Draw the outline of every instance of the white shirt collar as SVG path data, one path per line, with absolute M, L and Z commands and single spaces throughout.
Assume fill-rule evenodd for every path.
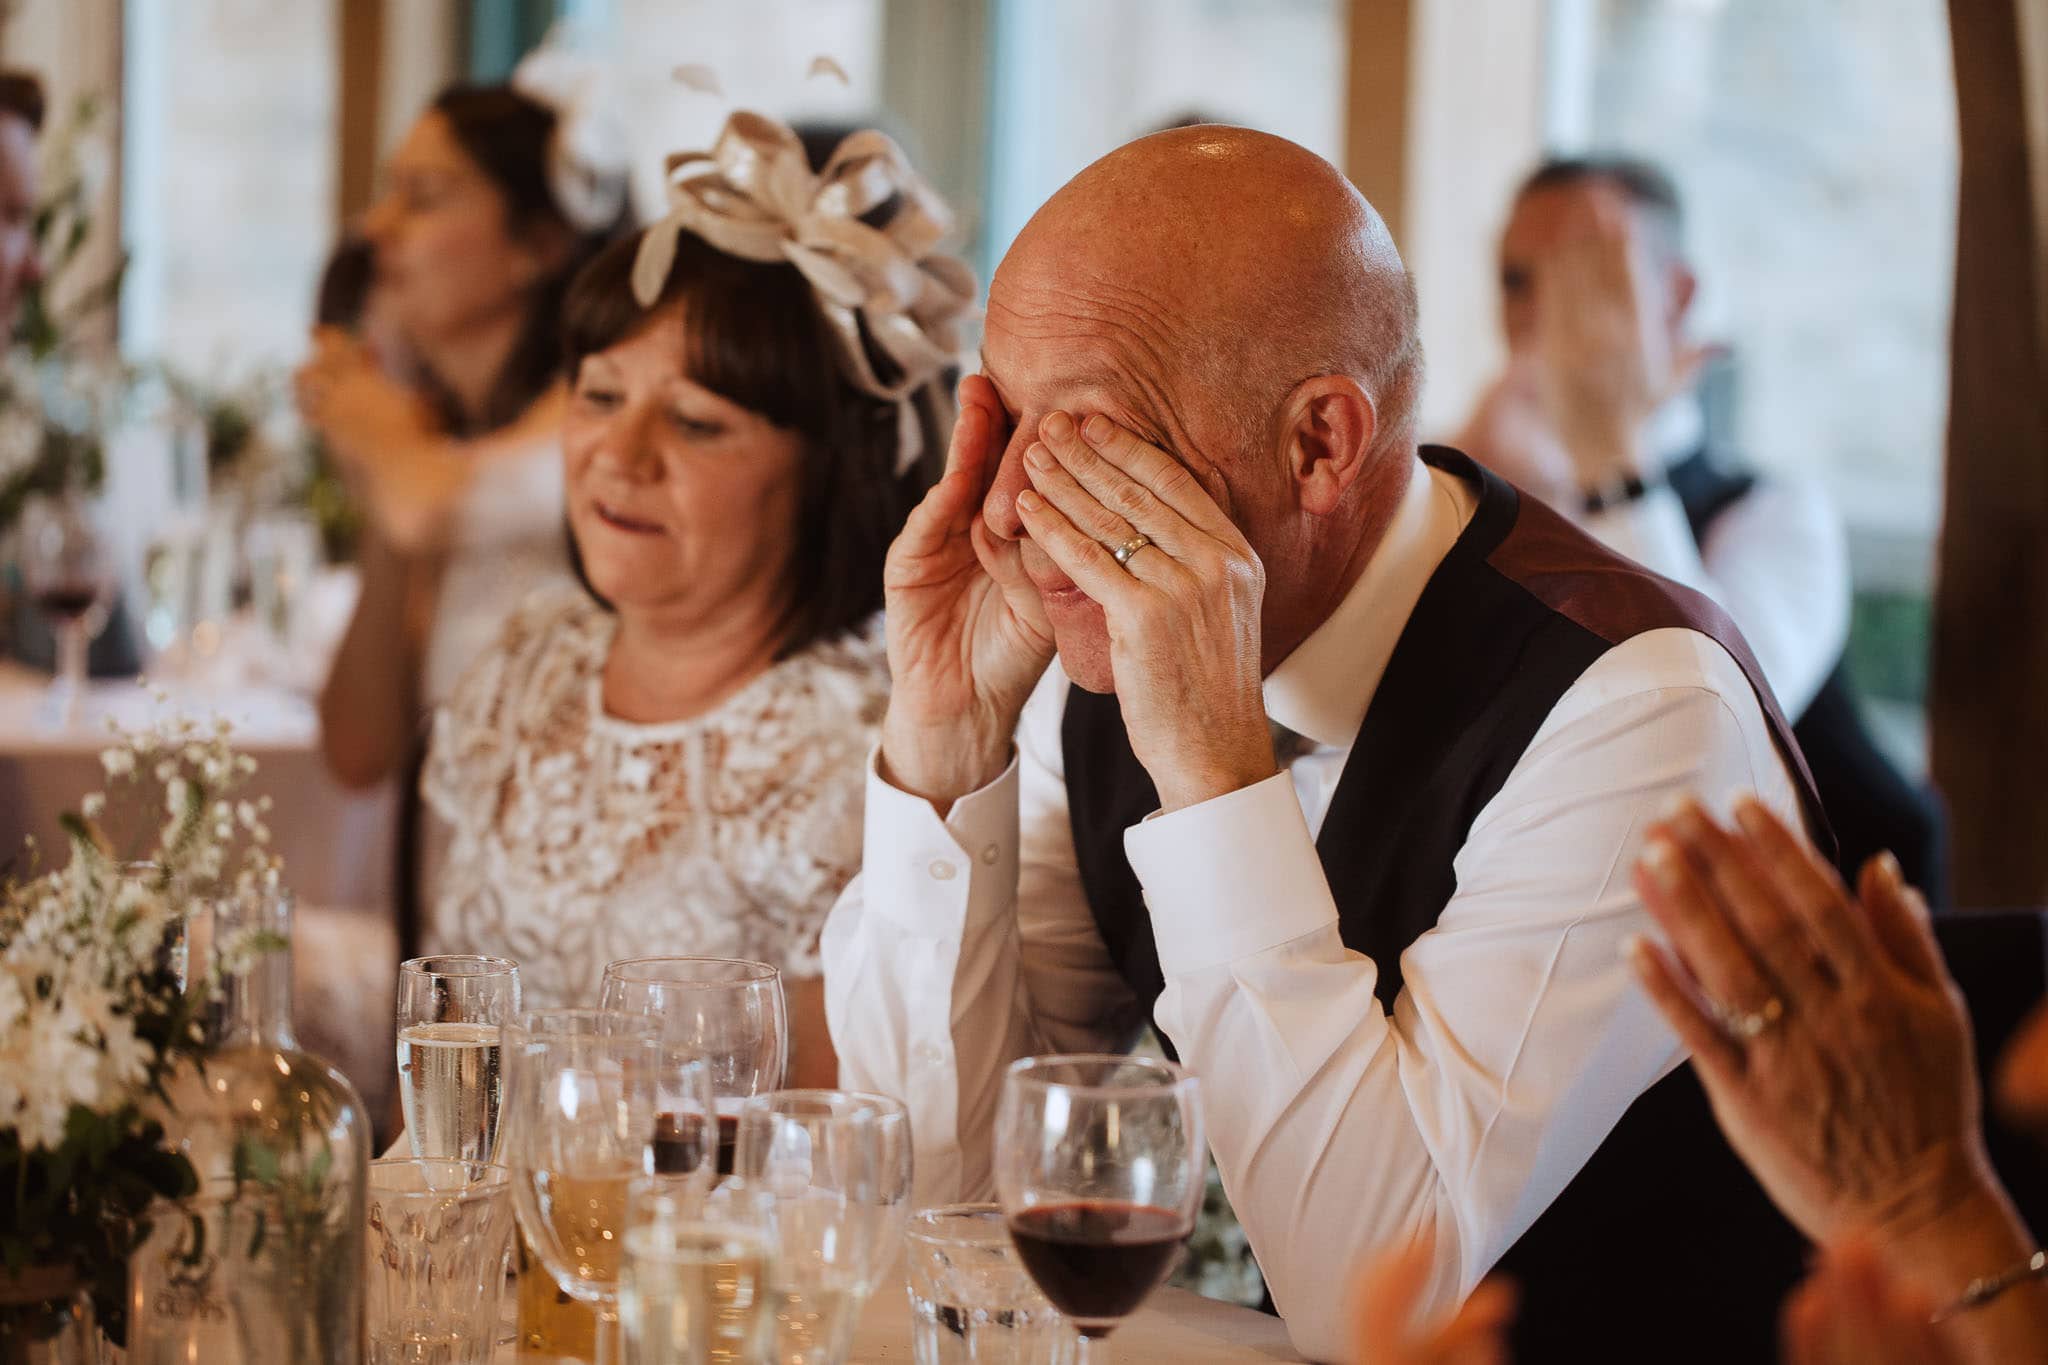
M 1264 681 L 1263 694 L 1269 718 L 1323 746 L 1348 749 L 1354 742 L 1396 644 L 1426 584 L 1469 521 L 1477 505 L 1477 493 L 1456 476 L 1427 466 L 1413 455 L 1414 466 L 1401 501 L 1381 541 L 1354 584 L 1334 610 Z

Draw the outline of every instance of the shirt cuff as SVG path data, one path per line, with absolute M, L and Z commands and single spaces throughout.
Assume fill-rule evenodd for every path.
M 1169 978 L 1252 956 L 1337 923 L 1337 911 L 1290 777 L 1285 772 L 1208 801 L 1149 819 L 1125 831 L 1126 854 L 1144 889 L 1164 974 Z
M 954 802 L 947 817 L 942 820 L 929 800 L 894 787 L 880 773 L 878 744 L 869 756 L 863 841 L 862 900 L 868 911 L 915 935 L 956 936 L 963 932 L 971 882 L 1008 875 L 1014 883 L 1018 834 L 1018 763 L 1014 753 L 1006 770 L 988 785 Z

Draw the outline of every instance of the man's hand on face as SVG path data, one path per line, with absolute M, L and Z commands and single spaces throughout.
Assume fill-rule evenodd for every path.
M 881 767 L 892 784 L 943 805 L 987 785 L 1004 771 L 1022 707 L 1054 654 L 1052 634 L 1039 597 L 1021 568 L 1018 545 L 991 534 L 981 508 L 1010 433 L 1005 409 L 988 379 L 972 374 L 961 382 L 959 412 L 943 476 L 911 514 L 888 554 L 884 570 L 887 644 L 893 691 L 882 729 Z
M 1691 386 L 1709 350 L 1676 344 L 1652 250 L 1629 207 L 1617 197 L 1588 195 L 1575 208 L 1553 253 L 1536 265 L 1536 359 L 1541 397 L 1557 434 L 1576 467 L 1582 488 L 1653 473 L 1654 452 L 1648 448 L 1648 423 L 1664 403 Z
M 1039 422 L 1039 439 L 1025 454 L 1025 469 L 1032 486 L 1018 495 L 1017 511 L 1031 539 L 1105 612 L 1116 693 L 1134 753 L 1153 779 L 1164 809 L 1170 812 L 1253 784 L 1277 770 L 1263 704 L 1260 628 L 1264 567 L 1235 525 L 1183 464 L 1098 414 L 1080 423 L 1057 411 Z M 1149 541 L 1119 564 L 1115 552 L 1141 536 Z

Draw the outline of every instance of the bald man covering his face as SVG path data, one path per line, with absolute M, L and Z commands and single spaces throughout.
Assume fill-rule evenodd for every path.
M 1806 802 L 1802 768 L 1740 639 L 1710 604 L 1610 554 L 1457 453 L 1414 442 L 1421 369 L 1412 286 L 1382 222 L 1333 167 L 1289 142 L 1243 130 L 1196 126 L 1140 139 L 1085 170 L 1033 217 L 993 277 L 981 374 L 967 379 L 946 473 L 893 546 L 885 575 L 892 696 L 868 789 L 864 870 L 834 910 L 823 938 L 830 1021 L 846 1084 L 900 1095 L 912 1107 L 921 1200 L 987 1196 L 993 1119 L 1005 1064 L 1027 1054 L 1127 1048 L 1147 1016 L 1204 1084 L 1205 1121 L 1225 1184 L 1298 1347 L 1327 1360 L 1345 1350 L 1343 1286 L 1363 1253 L 1408 1238 L 1433 1248 L 1433 1302 L 1455 1303 L 1559 1200 L 1636 1100 L 1679 1062 L 1678 1046 L 1624 970 L 1622 944 L 1650 924 L 1628 877 L 1648 825 L 1688 790 L 1719 806 L 1743 788 L 1795 820 Z M 1726 1000 L 1737 1025 L 1763 1017 L 1768 1001 Z M 1600 1257 L 1656 1258 L 1664 1245 L 1598 1247 Z

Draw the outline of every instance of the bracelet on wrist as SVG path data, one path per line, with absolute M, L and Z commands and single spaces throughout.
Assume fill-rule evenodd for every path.
M 1932 1314 L 1931 1322 L 1938 1323 L 1988 1304 L 2013 1287 L 2023 1282 L 2048 1276 L 2048 1250 L 2037 1250 L 2028 1257 L 1993 1274 L 1973 1279 L 1957 1299 Z

